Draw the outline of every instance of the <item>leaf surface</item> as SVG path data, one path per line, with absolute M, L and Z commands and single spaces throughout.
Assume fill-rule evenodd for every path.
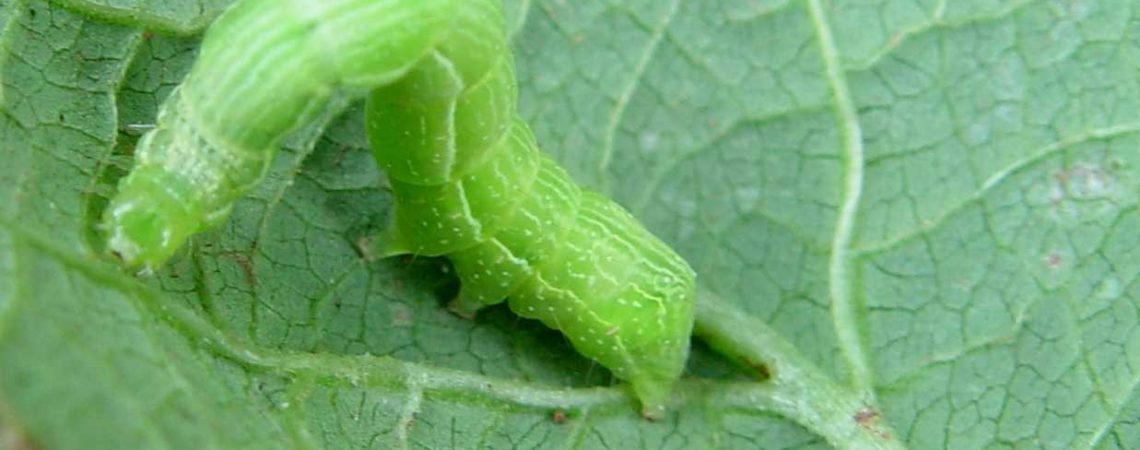
M 680 1 L 580 2 L 513 0 L 505 5 L 519 68 L 520 106 L 545 150 L 558 158 L 583 185 L 612 195 L 693 264 L 706 297 L 720 299 L 746 324 L 766 324 L 791 343 L 796 357 L 871 409 L 840 416 L 871 431 L 880 423 L 909 448 L 1140 448 L 1140 213 L 1140 3 L 1133 1 Z M 830 448 L 834 442 L 802 418 L 825 409 L 808 401 L 791 412 L 759 399 L 767 385 L 700 342 L 666 421 L 640 420 L 632 397 L 603 369 L 578 356 L 560 335 L 497 306 L 470 322 L 442 308 L 457 289 L 446 260 L 404 257 L 365 264 L 355 250 L 356 241 L 383 228 L 390 214 L 390 195 L 366 148 L 358 105 L 343 101 L 288 141 L 268 176 L 220 228 L 200 236 L 162 272 L 143 276 L 122 273 L 102 258 L 95 223 L 161 101 L 191 67 L 200 31 L 227 1 L 0 0 L 0 412 L 0 439 L 35 448 Z M 741 340 L 762 332 L 736 327 Z M 728 324 L 709 315 L 704 328 Z

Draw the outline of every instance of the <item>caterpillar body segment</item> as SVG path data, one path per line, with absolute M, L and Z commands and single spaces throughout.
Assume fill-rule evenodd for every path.
M 396 204 L 393 225 L 374 241 L 373 254 L 392 255 L 402 253 L 449 257 L 461 280 L 460 292 L 449 308 L 468 317 L 483 307 L 507 300 L 512 311 L 562 331 L 579 352 L 609 368 L 617 376 L 631 383 L 647 417 L 659 416 L 687 358 L 693 319 L 694 273 L 686 263 L 620 206 L 597 193 L 583 191 L 557 163 L 540 152 L 528 126 L 517 117 L 515 80 L 510 56 L 497 43 L 505 41 L 505 27 L 465 27 L 465 18 L 479 15 L 460 13 L 459 26 L 406 78 L 371 93 L 366 121 L 370 142 L 379 165 L 388 173 Z M 463 5 L 481 11 L 475 4 L 497 7 L 497 0 L 478 0 Z
M 461 177 L 483 162 L 498 142 L 505 137 L 513 122 L 517 93 L 512 56 L 506 44 L 505 23 L 496 1 L 468 0 L 460 8 L 454 28 L 433 52 L 401 79 L 373 91 L 369 99 L 369 118 L 366 125 L 375 158 L 390 178 L 411 184 L 436 185 Z
M 246 0 L 235 3 L 211 26 L 203 41 L 198 60 L 181 85 L 161 105 L 156 126 L 139 141 L 133 171 L 119 183 L 119 191 L 107 209 L 101 226 L 108 235 L 107 247 L 129 267 L 157 267 L 170 258 L 190 236 L 222 221 L 236 200 L 263 178 L 283 138 L 323 109 L 336 89 L 366 89 L 400 78 L 453 29 L 459 0 Z
M 503 227 L 513 211 L 513 205 L 522 199 L 518 193 L 528 191 L 538 175 L 540 154 L 534 151 L 536 145 L 528 127 L 520 121 L 516 121 L 506 139 L 499 140 L 488 158 L 468 174 L 454 181 L 431 185 L 416 184 L 397 179 L 389 179 L 396 200 L 394 234 L 375 242 L 382 247 L 373 254 L 388 255 L 407 253 L 431 256 L 440 256 L 470 247 L 486 240 Z M 501 209 L 482 207 L 488 204 L 505 206 Z

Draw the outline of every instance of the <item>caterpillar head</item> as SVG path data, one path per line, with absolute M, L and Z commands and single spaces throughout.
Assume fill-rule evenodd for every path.
M 107 236 L 107 251 L 117 256 L 128 267 L 156 268 L 172 257 L 192 235 L 219 222 L 229 210 L 209 212 L 205 207 L 218 194 L 208 186 L 216 185 L 217 177 L 208 175 L 211 171 L 192 155 L 201 154 L 205 146 L 182 126 L 156 128 L 141 139 L 135 154 L 141 155 L 130 175 L 119 183 L 119 191 L 105 211 L 100 227 Z M 161 159 L 152 159 L 145 156 L 151 154 L 151 148 L 158 145 L 165 146 L 167 156 Z
M 119 193 L 104 214 L 102 227 L 107 234 L 107 250 L 121 259 L 127 267 L 144 266 L 151 269 L 157 267 L 170 258 L 197 229 L 195 215 L 192 209 L 176 192 L 178 182 L 160 171 L 144 170 L 130 176 L 121 184 Z

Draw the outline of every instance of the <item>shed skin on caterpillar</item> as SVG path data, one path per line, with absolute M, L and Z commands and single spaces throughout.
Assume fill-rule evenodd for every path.
M 389 176 L 396 198 L 395 222 L 375 242 L 374 255 L 385 256 L 406 253 L 447 256 L 454 262 L 463 285 L 451 309 L 468 315 L 505 299 L 513 311 L 562 331 L 580 353 L 601 363 L 632 386 L 646 417 L 658 418 L 686 360 L 693 321 L 694 274 L 686 263 L 620 206 L 599 194 L 582 191 L 559 165 L 539 151 L 528 125 L 517 117 L 514 69 L 499 0 L 238 0 L 209 28 L 193 70 L 160 108 L 157 125 L 139 141 L 134 170 L 123 179 L 103 218 L 108 250 L 120 257 L 125 266 L 155 268 L 166 262 L 192 235 L 224 221 L 235 201 L 262 179 L 282 140 L 321 111 L 336 91 L 371 92 L 367 128 L 376 161 Z

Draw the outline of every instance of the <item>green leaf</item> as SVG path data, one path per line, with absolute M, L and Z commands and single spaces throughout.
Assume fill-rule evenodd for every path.
M 694 264 L 702 290 L 695 353 L 667 419 L 654 423 L 638 418 L 635 400 L 608 373 L 576 354 L 559 334 L 496 307 L 469 322 L 443 310 L 457 286 L 445 260 L 405 257 L 365 264 L 355 250 L 356 240 L 383 227 L 391 210 L 385 180 L 367 154 L 358 107 L 339 105 L 290 140 L 269 174 L 223 227 L 195 238 L 187 250 L 157 275 L 125 274 L 101 257 L 101 238 L 93 226 L 129 163 L 133 144 L 193 61 L 199 33 L 228 1 L 0 0 L 0 448 L 597 448 L 636 445 L 647 448 L 1140 448 L 1140 82 L 1140 2 L 1132 1 L 631 1 L 508 0 L 524 112 L 542 144 L 584 185 L 611 194 Z

